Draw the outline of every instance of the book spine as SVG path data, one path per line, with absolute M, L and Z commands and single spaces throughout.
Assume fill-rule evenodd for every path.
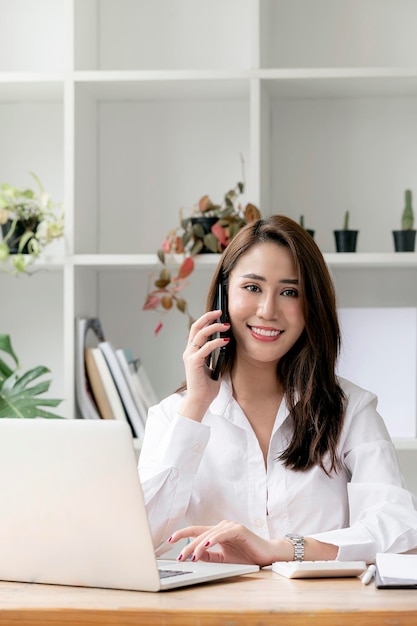
M 93 397 L 86 371 L 85 358 L 85 353 L 86 337 L 89 330 L 93 329 L 92 320 L 97 318 L 78 318 L 76 321 L 76 327 L 75 331 L 76 337 L 75 384 L 76 388 L 76 396 L 78 408 L 81 417 L 85 419 L 99 419 L 100 417 L 98 410 Z
M 137 389 L 135 384 L 134 375 L 131 371 L 127 360 L 125 354 L 125 350 L 120 348 L 116 350 L 116 356 L 125 379 L 138 412 L 144 425 L 145 425 L 147 417 L 147 413 L 148 409 L 140 394 Z
M 136 407 L 124 377 L 114 350 L 111 344 L 107 341 L 99 343 L 99 346 L 106 360 L 126 413 L 128 419 L 131 425 L 133 431 L 136 437 L 143 437 L 144 433 L 144 425 Z

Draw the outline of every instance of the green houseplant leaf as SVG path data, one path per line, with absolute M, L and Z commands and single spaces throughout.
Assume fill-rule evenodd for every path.
M 47 407 L 57 407 L 62 400 L 56 399 L 40 398 L 39 396 L 48 391 L 51 384 L 50 380 L 38 381 L 40 377 L 51 371 L 44 366 L 37 366 L 22 374 L 19 369 L 19 361 L 13 349 L 9 335 L 0 334 L 0 352 L 4 353 L 14 361 L 14 370 L 0 357 L 0 418 L 34 418 L 38 417 L 53 418 L 59 418 L 63 417 L 44 409 Z
M 0 184 L 0 228 L 4 237 L 0 246 L 0 270 L 13 274 L 28 273 L 29 265 L 35 261 L 45 247 L 54 239 L 62 237 L 64 232 L 64 213 L 62 207 L 52 201 L 50 194 L 46 192 L 40 179 L 35 173 L 30 172 L 37 185 L 37 189 L 19 189 L 6 183 Z

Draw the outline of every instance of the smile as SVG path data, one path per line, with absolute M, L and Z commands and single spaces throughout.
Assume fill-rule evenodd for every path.
M 266 329 L 251 326 L 249 327 L 254 334 L 265 337 L 276 337 L 282 333 L 283 331 L 278 330 Z

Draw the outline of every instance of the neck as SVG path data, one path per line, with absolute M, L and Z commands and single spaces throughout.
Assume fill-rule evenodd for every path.
M 256 390 L 257 397 L 268 398 L 281 397 L 283 392 L 282 386 L 277 377 L 275 363 L 257 367 L 253 365 L 248 366 L 237 362 L 234 367 L 231 373 L 231 377 L 233 388 L 234 397 L 239 401 L 248 397 L 253 397 L 253 391 Z

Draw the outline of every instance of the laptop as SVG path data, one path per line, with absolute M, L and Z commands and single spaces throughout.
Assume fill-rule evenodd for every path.
M 155 592 L 259 571 L 257 566 L 210 563 L 156 559 L 138 473 L 136 459 L 131 432 L 127 423 L 116 420 L 39 419 L 0 419 L 0 580 L 133 590 Z

